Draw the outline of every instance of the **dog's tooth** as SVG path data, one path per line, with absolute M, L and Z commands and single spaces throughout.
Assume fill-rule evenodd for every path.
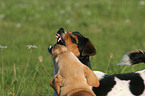
M 58 38 L 58 35 L 56 33 L 55 37 Z
M 56 33 L 58 34 L 56 35 L 60 37 L 60 34 Z
M 61 39 L 60 37 L 58 40 L 58 43 Z

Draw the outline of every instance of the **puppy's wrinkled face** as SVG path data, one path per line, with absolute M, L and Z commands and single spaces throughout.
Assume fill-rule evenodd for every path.
M 51 45 L 48 49 L 50 54 L 52 54 L 53 60 L 54 58 L 56 63 L 58 60 L 56 60 L 59 55 L 64 52 L 68 51 L 68 49 L 64 46 L 59 44 L 55 44 L 52 48 Z
M 60 28 L 56 35 L 57 39 L 57 44 L 65 45 L 68 49 L 70 51 L 74 53 L 74 55 L 78 57 L 83 56 L 92 56 L 96 54 L 96 51 L 94 47 L 91 42 L 90 42 L 88 38 L 84 37 L 83 35 L 78 32 L 68 32 L 68 33 L 62 28 Z
M 68 51 L 66 47 L 62 45 L 58 45 L 58 44 L 55 46 L 54 47 L 52 50 L 52 54 L 53 56 L 57 56 L 64 52 Z

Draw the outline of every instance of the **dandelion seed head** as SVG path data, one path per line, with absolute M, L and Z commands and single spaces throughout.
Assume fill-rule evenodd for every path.
M 110 58 L 114 57 L 113 56 L 113 53 L 110 53 Z
M 42 62 L 43 61 L 43 57 L 41 56 L 39 56 L 38 59 L 39 62 Z

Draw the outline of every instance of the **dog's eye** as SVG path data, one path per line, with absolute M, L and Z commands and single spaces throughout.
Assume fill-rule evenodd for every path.
M 76 40 L 72 37 L 71 38 L 72 43 L 73 43 L 77 44 Z

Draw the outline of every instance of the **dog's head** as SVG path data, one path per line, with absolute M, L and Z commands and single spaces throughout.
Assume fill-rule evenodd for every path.
M 91 68 L 90 62 L 89 61 L 89 56 L 92 56 L 96 54 L 96 50 L 93 45 L 88 38 L 84 37 L 83 35 L 78 32 L 68 32 L 68 33 L 62 28 L 60 28 L 55 36 L 57 37 L 57 44 L 65 45 L 68 49 L 70 51 L 74 53 L 74 55 L 78 57 L 81 62 L 86 65 L 90 68 Z
M 57 65 L 59 58 L 60 54 L 66 51 L 68 51 L 66 47 L 62 45 L 58 44 L 53 45 L 55 46 L 50 46 L 48 49 L 48 51 L 51 55 L 52 53 L 52 56 L 54 64 L 54 74 L 58 74 L 57 73 L 59 69 L 58 64 Z
M 74 55 L 78 57 L 83 56 L 92 56 L 96 54 L 96 50 L 93 45 L 88 38 L 84 37 L 83 35 L 78 32 L 68 32 L 68 33 L 62 28 L 60 28 L 57 33 L 56 35 L 57 39 L 57 43 L 63 45 L 65 45 L 68 49 L 70 51 L 74 53 Z
M 49 53 L 53 55 L 52 56 L 54 59 L 55 61 L 56 59 L 55 63 L 56 61 L 57 63 L 57 59 L 61 53 L 68 51 L 68 49 L 64 46 L 59 44 L 55 44 L 52 48 L 51 45 L 48 49 Z

